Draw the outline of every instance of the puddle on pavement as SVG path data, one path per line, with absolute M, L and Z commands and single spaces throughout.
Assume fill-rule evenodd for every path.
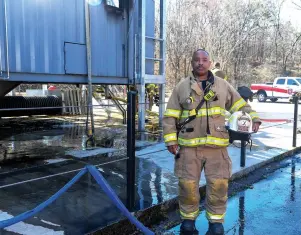
M 86 150 L 90 147 L 85 145 L 88 139 L 86 135 L 86 128 L 84 123 L 76 124 L 64 121 L 44 119 L 37 120 L 28 118 L 30 119 L 13 119 L 10 121 L 0 121 L 0 161 L 1 165 L 6 164 L 20 164 L 25 167 L 35 161 L 52 160 L 50 159 L 64 158 L 66 151 L 73 150 Z M 127 131 L 126 126 L 121 125 L 114 127 L 95 127 L 95 144 L 94 148 L 113 148 L 119 150 L 119 151 L 107 154 L 111 157 L 122 157 L 126 154 L 127 142 L 126 135 Z M 158 136 L 145 133 L 136 135 L 137 140 L 136 144 L 137 148 L 142 148 L 158 141 Z
M 249 189 L 239 193 L 229 199 L 224 224 L 225 230 L 225 234 L 232 235 L 241 235 L 282 234 L 301 234 L 301 226 L 300 222 L 301 210 L 301 154 L 284 161 L 286 167 L 278 169 L 273 173 L 269 175 L 265 179 L 254 184 L 253 189 Z M 196 222 L 196 226 L 200 234 L 205 234 L 208 228 L 208 223 L 205 217 L 205 212 L 202 211 Z M 179 234 L 180 224 L 163 234 Z

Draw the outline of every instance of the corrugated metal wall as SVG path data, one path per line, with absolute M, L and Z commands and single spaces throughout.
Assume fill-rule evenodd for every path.
M 7 13 L 9 52 L 10 72 L 27 73 L 52 74 L 86 74 L 85 20 L 84 13 L 84 0 L 6 0 L 7 6 Z M 117 14 L 113 12 L 109 12 L 105 7 L 105 0 L 99 6 L 91 6 L 91 22 L 92 64 L 93 76 L 114 77 L 127 77 L 134 72 L 128 70 L 128 61 L 134 61 L 133 48 L 129 48 L 129 57 L 127 60 L 128 46 L 128 40 L 133 42 L 136 29 L 128 33 L 128 16 L 125 14 Z M 0 0 L 0 40 L 2 67 L 5 67 L 5 37 L 4 0 Z M 153 35 L 153 0 L 147 0 L 147 23 L 152 27 L 147 27 L 147 35 Z M 147 45 L 147 51 L 149 57 L 153 52 L 153 45 Z M 135 13 L 131 23 L 136 25 L 138 20 Z
M 91 29 L 92 56 L 92 66 L 93 74 L 100 76 L 116 76 L 121 77 L 126 76 L 125 69 L 126 64 L 125 57 L 127 25 L 127 18 L 123 18 L 122 14 L 119 15 L 113 12 L 109 12 L 103 7 L 92 7 L 91 10 Z
M 81 44 L 85 44 L 85 18 L 84 5 L 84 1 L 82 0 L 61 0 L 62 3 L 63 1 L 64 13 L 64 38 L 65 42 L 69 42 Z
M 45 0 L 41 1 L 23 0 L 6 1 L 7 5 L 8 34 L 9 38 L 10 72 L 17 72 L 51 73 L 55 74 L 64 73 L 63 65 L 64 65 L 63 43 L 64 28 L 61 26 L 64 21 L 63 1 L 59 0 Z

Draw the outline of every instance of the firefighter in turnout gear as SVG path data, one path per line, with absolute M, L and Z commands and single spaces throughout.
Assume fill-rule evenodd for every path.
M 159 93 L 159 89 L 158 85 L 154 84 L 147 84 L 146 87 L 146 91 L 149 102 L 149 110 L 152 111 L 152 108 L 156 97 Z
M 168 102 L 163 121 L 163 132 L 165 144 L 170 152 L 176 156 L 175 165 L 175 174 L 179 179 L 179 201 L 180 213 L 183 220 L 180 228 L 182 234 L 198 234 L 195 225 L 195 221 L 199 214 L 199 203 L 200 199 L 199 190 L 199 182 L 201 173 L 204 168 L 206 180 L 206 216 L 209 222 L 209 227 L 207 235 L 217 235 L 224 234 L 223 224 L 226 208 L 228 185 L 228 181 L 231 175 L 231 161 L 226 148 L 229 144 L 229 135 L 225 123 L 225 113 L 227 109 L 231 113 L 242 111 L 249 114 L 252 119 L 252 128 L 254 132 L 257 132 L 261 123 L 259 118 L 256 112 L 252 110 L 250 106 L 228 82 L 218 77 L 215 77 L 209 69 L 211 64 L 208 52 L 204 50 L 200 49 L 193 53 L 191 64 L 193 69 L 191 75 L 183 79 L 176 85 Z
M 224 71 L 222 71 L 220 67 L 221 67 L 219 62 L 218 61 L 215 65 L 214 69 L 212 71 L 213 75 L 217 77 L 219 77 L 223 79 L 227 80 L 227 77 Z

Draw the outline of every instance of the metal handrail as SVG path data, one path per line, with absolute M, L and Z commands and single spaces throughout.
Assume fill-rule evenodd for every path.
M 126 118 L 127 114 L 126 116 L 126 111 L 122 105 L 123 104 L 120 104 L 119 100 L 115 99 L 112 99 L 112 100 L 117 107 L 121 112 L 123 116 L 123 124 L 126 124 Z M 114 98 L 112 97 L 114 97 L 114 93 L 107 87 L 107 91 L 109 92 L 110 97 Z

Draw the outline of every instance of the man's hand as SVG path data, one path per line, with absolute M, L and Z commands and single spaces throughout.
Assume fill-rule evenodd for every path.
M 253 124 L 253 132 L 256 133 L 257 133 L 261 124 L 260 122 L 256 122 L 254 123 Z
M 175 155 L 176 155 L 178 149 L 178 145 L 176 144 L 177 145 L 173 145 L 167 146 L 169 152 Z

